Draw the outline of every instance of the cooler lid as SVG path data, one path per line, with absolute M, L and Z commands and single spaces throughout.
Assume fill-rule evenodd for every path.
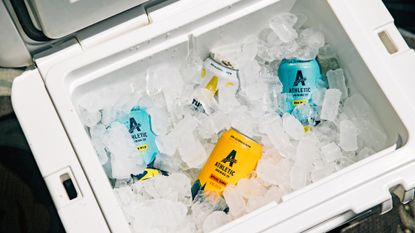
M 65 36 L 94 24 L 131 8 L 142 4 L 150 0 L 126 0 L 122 1 L 106 0 L 62 0 L 58 1 L 54 0 L 19 0 L 15 2 L 19 2 L 26 1 L 22 4 L 26 5 L 33 25 L 47 37 L 51 39 L 57 39 Z

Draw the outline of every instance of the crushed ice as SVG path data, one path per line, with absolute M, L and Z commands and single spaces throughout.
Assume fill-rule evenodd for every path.
M 229 60 L 239 69 L 240 90 L 237 94 L 225 88 L 219 88 L 217 98 L 213 98 L 210 91 L 200 87 L 198 82 L 203 58 L 195 57 L 192 51 L 180 69 L 167 63 L 150 67 L 146 73 L 130 82 L 121 83 L 90 94 L 79 100 L 78 109 L 81 120 L 88 129 L 99 159 L 114 186 L 114 191 L 134 232 L 209 232 L 272 201 L 279 202 L 282 196 L 323 178 L 386 147 L 386 134 L 363 96 L 356 94 L 350 96 L 347 85 L 348 76 L 340 67 L 335 53 L 326 42 L 323 32 L 316 28 L 304 28 L 306 16 L 283 13 L 272 18 L 263 30 L 256 36 L 249 36 L 238 43 L 226 44 L 211 49 L 217 59 Z M 231 185 L 226 188 L 222 197 L 200 193 L 192 200 L 190 190 L 192 184 L 216 143 L 221 131 L 233 127 L 263 144 L 263 155 L 251 177 L 241 179 L 237 185 Z M 324 86 L 313 92 L 311 98 L 317 110 L 307 103 L 297 106 L 291 114 L 282 112 L 287 96 L 281 93 L 282 85 L 276 75 L 275 69 L 283 58 L 314 59 L 317 55 L 328 82 L 328 89 Z M 117 119 L 128 114 L 131 108 L 138 105 L 146 108 L 152 118 L 152 128 L 157 136 L 156 141 L 159 153 L 153 166 L 169 172 L 169 176 L 158 176 L 134 183 L 128 182 L 130 174 L 142 173 L 146 163 L 136 153 L 136 148 L 127 130 Z M 203 103 L 204 110 L 191 108 L 192 98 L 196 98 Z M 306 133 L 303 124 L 317 125 Z

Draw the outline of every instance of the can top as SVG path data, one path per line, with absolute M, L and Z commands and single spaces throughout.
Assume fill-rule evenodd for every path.
M 226 134 L 230 134 L 231 139 L 233 134 L 239 135 L 237 136 L 239 137 L 233 137 L 234 139 L 246 147 L 251 148 L 255 148 L 259 147 L 262 148 L 261 144 L 260 144 L 253 139 L 239 131 L 236 129 L 232 128 L 225 132 Z
M 210 58 L 211 59 L 217 63 L 229 69 L 234 71 L 238 71 L 238 69 L 237 69 L 233 66 L 231 62 L 221 58 L 219 55 L 212 53 L 210 53 L 208 59 Z
M 284 58 L 281 62 L 281 64 L 293 64 L 310 63 L 318 63 L 317 58 L 311 59 L 309 60 L 305 60 L 297 58 Z

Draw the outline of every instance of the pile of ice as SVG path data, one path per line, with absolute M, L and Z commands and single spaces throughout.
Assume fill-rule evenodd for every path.
M 386 147 L 386 134 L 365 99 L 360 94 L 350 95 L 347 86 L 347 77 L 337 62 L 336 55 L 326 43 L 323 32 L 316 28 L 304 28 L 305 19 L 286 12 L 271 19 L 268 26 L 257 35 L 250 36 L 237 43 L 221 45 L 211 49 L 216 58 L 231 61 L 240 71 L 240 90 L 236 95 L 220 87 L 216 97 L 199 85 L 202 58 L 196 57 L 191 52 L 180 68 L 169 64 L 160 64 L 124 83 L 110 86 L 86 96 L 79 101 L 78 110 L 83 122 L 88 129 L 100 160 L 113 184 L 115 192 L 134 232 L 207 232 L 273 201 L 279 202 L 282 196 L 321 179 Z M 240 180 L 237 185 L 227 187 L 221 198 L 200 193 L 192 202 L 190 191 L 191 186 L 216 143 L 222 131 L 232 127 L 251 137 L 263 145 L 263 155 L 251 177 Z M 276 69 L 283 58 L 313 59 L 317 54 L 330 89 L 321 88 L 313 93 L 312 100 L 317 106 L 317 113 L 308 104 L 299 105 L 291 114 L 281 112 L 281 105 L 285 103 Z M 169 172 L 170 176 L 159 176 L 132 184 L 127 181 L 131 174 L 139 174 L 145 167 L 144 161 L 137 160 L 135 148 L 126 128 L 115 120 L 128 113 L 133 106 L 145 107 L 150 114 L 160 153 L 156 158 L 155 167 Z M 208 115 L 193 109 L 191 104 L 194 97 L 204 101 L 204 108 L 209 108 L 213 113 Z M 319 120 L 319 124 L 307 133 L 298 119 Z

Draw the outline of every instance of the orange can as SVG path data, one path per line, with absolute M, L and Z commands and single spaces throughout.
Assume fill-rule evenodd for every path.
M 249 176 L 256 167 L 257 164 L 262 155 L 262 146 L 250 138 L 234 129 L 230 129 L 222 134 L 209 158 L 200 172 L 198 177 L 192 187 L 192 194 L 193 198 L 197 195 L 200 190 L 217 193 L 221 195 L 226 186 L 232 184 L 236 184 L 240 179 L 249 177 Z

